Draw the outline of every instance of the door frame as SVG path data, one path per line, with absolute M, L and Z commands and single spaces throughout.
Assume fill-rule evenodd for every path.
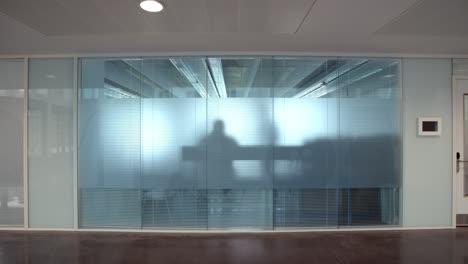
M 456 221 L 458 200 L 457 179 L 456 163 L 457 163 L 456 153 L 458 149 L 458 132 L 457 121 L 460 114 L 457 110 L 457 95 L 458 97 L 457 90 L 457 82 L 460 80 L 468 80 L 468 75 L 453 75 L 452 78 L 452 136 L 452 140 L 453 144 L 452 149 L 452 227 L 456 229 Z

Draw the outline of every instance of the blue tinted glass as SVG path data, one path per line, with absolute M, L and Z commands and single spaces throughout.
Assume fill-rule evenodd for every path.
M 169 229 L 268 229 L 325 227 L 335 228 L 341 225 L 398 225 L 398 195 L 400 183 L 399 110 L 400 95 L 399 76 L 399 60 L 385 60 L 326 58 L 213 57 L 182 58 L 81 59 L 79 134 L 80 227 L 115 227 Z

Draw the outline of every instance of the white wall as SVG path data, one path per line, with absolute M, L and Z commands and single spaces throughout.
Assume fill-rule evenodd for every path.
M 454 59 L 453 62 L 453 75 L 468 75 L 468 59 Z
M 403 59 L 402 67 L 403 105 L 403 149 L 402 226 L 407 227 L 446 227 L 451 225 L 452 221 L 452 115 L 452 94 L 451 90 L 452 66 L 450 59 L 409 59 Z M 417 117 L 442 117 L 442 137 L 417 137 Z

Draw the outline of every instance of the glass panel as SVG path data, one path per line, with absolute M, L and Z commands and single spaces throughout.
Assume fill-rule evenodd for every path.
M 213 80 L 213 84 L 216 94 L 208 99 L 207 106 L 208 135 L 201 141 L 207 149 L 208 218 L 208 227 L 212 229 L 243 228 L 272 229 L 272 199 L 273 115 L 272 60 L 268 58 L 209 58 L 210 76 Z
M 399 60 L 384 60 L 325 58 L 215 57 L 180 58 L 81 59 L 79 135 L 80 226 L 170 229 L 265 229 L 329 227 L 335 228 L 341 225 L 398 225 L 398 198 L 400 173 L 399 120 L 400 89 L 399 84 Z
M 31 227 L 42 228 L 73 228 L 73 159 L 74 155 L 73 136 L 73 108 L 74 102 L 73 79 L 73 59 L 31 59 L 29 65 L 29 140 L 28 144 L 29 150 L 29 222 Z
M 359 59 L 345 59 L 350 66 L 339 72 L 336 82 L 336 89 L 326 96 L 339 98 L 339 139 L 338 143 L 339 175 L 339 225 L 347 226 L 352 225 L 398 225 L 398 203 L 401 165 L 400 167 L 400 132 L 399 105 L 400 99 L 399 60 Z
M 171 59 L 149 59 L 123 59 L 119 60 L 85 59 L 81 61 L 82 77 L 80 108 L 80 186 L 81 190 L 80 217 L 80 225 L 84 227 L 114 227 L 173 229 L 183 228 L 198 229 L 207 229 L 207 208 L 205 166 L 206 148 L 199 143 L 202 138 L 206 136 L 206 100 L 209 92 L 206 83 L 206 65 L 204 59 L 175 58 Z
M 209 95 L 209 89 L 207 85 L 207 70 L 205 60 L 185 58 L 157 59 L 148 58 L 142 61 L 142 74 L 150 80 L 151 85 L 142 87 L 149 90 L 148 95 L 142 99 L 141 111 L 142 115 L 141 121 L 142 185 L 142 228 L 175 229 L 207 229 L 207 204 L 205 171 L 206 149 L 200 142 L 206 135 L 206 99 Z
M 274 180 L 275 194 L 275 228 L 279 229 L 284 228 L 337 227 L 337 181 L 338 175 L 336 169 L 337 164 L 336 153 L 338 114 L 337 110 L 338 102 L 337 98 L 323 98 L 334 88 L 324 84 L 330 80 L 336 78 L 337 70 L 345 65 L 335 58 L 275 58 L 275 86 L 275 147 L 274 151 L 275 159 L 275 176 Z
M 22 60 L 1 60 L 0 65 L 0 148 L 0 226 L 23 226 L 24 208 L 23 179 L 23 128 L 24 106 L 24 64 Z
M 79 226 L 84 227 L 108 227 L 141 228 L 141 195 L 140 191 L 141 181 L 141 98 L 147 95 L 148 91 L 142 87 L 145 80 L 141 73 L 141 59 L 86 59 L 81 61 L 81 84 L 79 110 L 79 194 L 80 198 L 79 209 Z

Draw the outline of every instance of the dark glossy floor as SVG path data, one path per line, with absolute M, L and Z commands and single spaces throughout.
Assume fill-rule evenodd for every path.
M 353 232 L 323 232 L 259 234 L 168 234 L 65 232 L 46 232 L 0 231 L 0 263 L 185 263 L 311 263 L 409 263 L 413 264 L 422 263 L 468 263 L 468 229 L 450 230 L 387 231 L 371 232 L 367 231 Z

